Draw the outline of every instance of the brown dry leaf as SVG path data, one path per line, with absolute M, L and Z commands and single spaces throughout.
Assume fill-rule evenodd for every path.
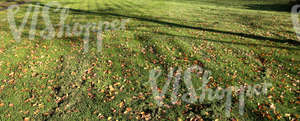
M 11 77 L 13 77 L 14 73 L 15 72 L 12 72 L 8 75 Z
M 271 109 L 275 110 L 276 108 L 274 104 L 272 103 L 270 106 Z
M 267 120 L 273 120 L 271 116 L 269 115 L 271 114 L 268 114 L 265 116 L 269 119 Z
M 82 76 L 82 80 L 85 81 L 88 79 L 84 76 Z
M 9 107 L 13 107 L 15 105 L 13 104 L 9 104 Z
M 25 115 L 26 115 L 30 112 L 29 111 L 29 110 L 26 111 L 22 113 Z
M 0 107 L 3 107 L 5 104 L 4 103 L 0 103 Z
M 120 109 L 121 108 L 124 106 L 124 102 L 122 101 L 119 105 Z
M 31 119 L 27 117 L 23 119 L 25 120 L 23 121 L 29 121 Z
M 279 120 L 283 117 L 279 115 L 278 115 L 275 117 Z
M 111 85 L 110 84 L 109 88 L 111 92 L 115 91 L 114 87 Z
M 120 84 L 120 82 L 118 82 L 113 85 L 115 86 L 119 86 Z
M 285 117 L 290 117 L 292 115 L 288 114 L 285 114 Z
M 144 116 L 145 120 L 147 121 L 151 119 L 151 114 L 148 114 Z
M 108 60 L 108 66 L 112 66 L 113 62 L 110 60 Z
M 0 48 L 0 53 L 3 53 L 4 51 L 4 49 L 2 48 Z
M 38 74 L 39 73 L 33 72 L 32 75 L 32 77 L 36 77 Z
M 94 98 L 96 96 L 91 93 L 88 93 L 88 95 L 90 98 Z
M 71 74 L 73 76 L 77 75 L 75 74 L 77 73 L 73 71 Z
M 129 107 L 125 109 L 127 110 L 123 113 L 127 114 L 128 113 L 133 109 Z

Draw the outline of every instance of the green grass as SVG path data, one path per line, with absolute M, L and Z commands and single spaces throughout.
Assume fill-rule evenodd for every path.
M 121 120 L 139 120 L 149 116 L 151 120 L 182 120 L 195 119 L 213 120 L 217 119 L 222 120 L 289 120 L 299 118 L 299 94 L 300 50 L 292 25 L 286 0 L 150 0 L 60 0 L 59 2 L 71 9 L 66 23 L 73 24 L 78 21 L 83 24 L 101 21 L 110 21 L 130 18 L 130 22 L 126 26 L 125 30 L 103 32 L 103 49 L 100 54 L 96 48 L 96 34 L 92 32 L 89 52 L 84 54 L 82 37 L 67 37 L 44 40 L 38 35 L 35 40 L 27 39 L 31 24 L 26 24 L 25 30 L 21 43 L 16 43 L 10 31 L 7 19 L 7 10 L 0 11 L 0 104 L 0 120 L 23 120 L 27 118 L 34 120 Z M 266 81 L 273 83 L 272 90 L 268 94 L 245 99 L 246 103 L 245 113 L 242 117 L 238 112 L 238 97 L 234 96 L 232 112 L 230 117 L 225 117 L 223 108 L 225 100 L 192 104 L 188 104 L 184 102 L 174 105 L 170 103 L 171 90 L 168 91 L 164 107 L 159 107 L 154 100 L 148 79 L 150 70 L 159 67 L 164 71 L 163 76 L 158 81 L 161 89 L 166 80 L 168 70 L 172 67 L 181 67 L 185 69 L 191 66 L 196 62 L 212 72 L 210 83 L 212 88 L 230 86 L 238 86 L 244 84 L 260 84 Z M 21 23 L 27 8 L 31 4 L 23 4 L 16 17 L 18 25 Z M 50 12 L 52 22 L 58 24 L 60 15 L 54 11 Z M 46 28 L 40 13 L 37 33 Z M 51 0 L 39 0 L 40 5 L 47 4 Z M 199 86 L 199 80 L 196 76 L 193 80 L 193 84 Z M 187 91 L 182 82 L 181 94 Z M 271 103 L 275 105 L 275 110 L 270 107 Z

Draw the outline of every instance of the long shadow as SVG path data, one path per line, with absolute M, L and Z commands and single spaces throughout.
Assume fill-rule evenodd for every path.
M 290 12 L 291 8 L 291 4 L 287 3 L 285 4 L 251 4 L 244 6 L 248 8 L 246 9 L 256 10 L 271 11 L 287 12 Z
M 150 32 L 154 34 L 164 35 L 169 36 L 177 37 L 188 38 L 196 40 L 200 40 L 213 42 L 227 44 L 233 44 L 247 46 L 259 46 L 273 48 L 283 49 L 292 50 L 300 50 L 300 48 L 294 48 L 288 47 L 276 46 L 261 44 L 248 43 L 234 42 L 223 41 L 210 39 L 204 39 L 196 37 L 182 35 L 178 35 L 162 32 L 158 32 L 146 31 L 142 31 L 145 32 Z
M 0 4 L 0 11 L 1 11 L 5 10 L 9 8 L 9 6 L 14 5 L 21 5 L 26 3 L 26 1 L 10 1 L 6 0 L 4 3 Z
M 169 26 L 181 28 L 185 28 L 199 30 L 211 32 L 226 34 L 231 35 L 239 36 L 252 39 L 261 40 L 267 40 L 280 43 L 288 43 L 292 45 L 300 45 L 300 42 L 290 39 L 278 39 L 267 37 L 260 36 L 251 34 L 240 33 L 236 32 L 226 31 L 211 29 L 199 27 L 195 27 L 187 25 L 178 24 L 165 21 L 157 20 L 149 18 L 140 17 L 138 16 L 124 15 L 116 13 L 107 12 L 95 11 L 90 11 L 77 9 L 69 8 L 69 10 L 75 14 L 84 14 L 84 15 L 88 14 L 104 16 L 111 16 L 129 18 L 136 19 L 142 21 L 150 22 L 167 25 Z M 38 4 L 41 6 L 45 6 L 51 8 L 55 8 L 56 10 L 56 7 L 48 6 L 41 3 Z M 63 9 L 65 8 L 60 8 Z

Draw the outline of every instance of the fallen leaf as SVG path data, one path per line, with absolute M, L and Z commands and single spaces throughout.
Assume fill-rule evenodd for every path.
M 25 120 L 23 121 L 29 121 L 31 119 L 27 117 L 23 119 Z
M 5 104 L 4 103 L 0 103 L 0 107 L 3 107 Z
M 13 104 L 9 104 L 9 107 L 13 107 L 15 105 Z

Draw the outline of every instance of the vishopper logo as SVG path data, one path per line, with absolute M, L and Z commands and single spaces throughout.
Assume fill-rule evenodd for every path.
M 291 10 L 291 16 L 294 29 L 296 33 L 297 37 L 298 40 L 296 41 L 300 42 L 300 30 L 299 17 L 299 13 L 300 5 L 294 5 Z
M 180 82 L 183 81 L 186 86 L 188 92 L 182 95 L 181 99 L 185 102 L 193 104 L 197 103 L 201 103 L 207 100 L 211 101 L 216 100 L 221 100 L 226 98 L 225 105 L 225 114 L 228 118 L 230 115 L 232 104 L 232 98 L 233 94 L 239 96 L 239 111 L 240 115 L 244 115 L 245 99 L 245 95 L 248 97 L 258 96 L 262 93 L 266 95 L 268 87 L 272 87 L 271 83 L 264 82 L 263 84 L 257 84 L 253 86 L 247 84 L 239 86 L 241 87 L 235 86 L 231 86 L 224 89 L 219 87 L 215 90 L 208 88 L 209 79 L 211 75 L 211 71 L 203 69 L 203 68 L 196 65 L 186 69 L 184 72 L 184 75 L 180 74 L 182 73 L 182 68 L 178 68 L 176 72 L 174 68 L 171 68 L 168 74 L 168 78 L 162 89 L 158 89 L 157 82 L 158 78 L 162 75 L 162 70 L 156 69 L 151 70 L 149 76 L 149 80 L 153 95 L 157 105 L 162 107 L 164 104 L 163 100 L 171 82 L 174 78 L 172 93 L 171 94 L 171 100 L 172 104 L 176 104 L 178 101 L 181 94 L 179 94 Z M 197 73 L 197 75 L 202 74 L 202 85 L 199 89 L 195 89 L 191 80 L 192 78 L 191 73 Z M 200 95 L 196 94 L 196 90 L 201 91 Z M 183 76 L 183 79 L 180 78 Z
M 33 5 L 29 6 L 21 24 L 21 25 L 17 26 L 15 19 L 15 15 L 20 11 L 20 7 L 16 5 L 13 5 L 9 7 L 7 15 L 8 22 L 10 26 L 11 31 L 14 38 L 17 42 L 21 42 L 22 38 L 22 34 L 27 23 L 30 15 L 32 13 L 32 20 L 29 33 L 29 40 L 34 40 L 36 36 L 37 31 L 36 30 L 38 21 L 39 13 L 42 13 L 42 18 L 45 23 L 46 28 L 40 32 L 41 37 L 44 39 L 50 40 L 56 37 L 61 39 L 63 36 L 68 37 L 78 37 L 83 36 L 84 48 L 84 52 L 88 52 L 89 47 L 90 33 L 95 31 L 97 34 L 97 49 L 99 53 L 102 49 L 102 32 L 110 30 L 120 30 L 125 29 L 125 25 L 130 21 L 127 19 L 115 20 L 111 22 L 105 21 L 100 21 L 97 23 L 85 23 L 87 24 L 74 23 L 73 26 L 65 23 L 68 17 L 69 9 L 61 5 L 57 2 L 51 2 L 45 5 L 36 4 L 33 10 Z M 58 24 L 53 24 L 50 18 L 51 18 L 49 11 L 50 8 L 54 8 L 54 12 L 60 12 L 60 20 Z M 58 32 L 55 31 L 57 26 L 58 28 Z

